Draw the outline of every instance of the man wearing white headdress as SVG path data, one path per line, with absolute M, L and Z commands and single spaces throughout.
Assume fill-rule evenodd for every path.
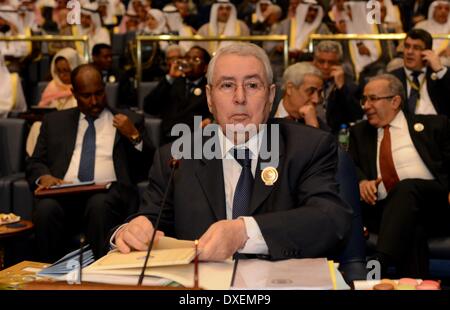
M 450 2 L 446 0 L 439 0 L 433 2 L 430 6 L 428 12 L 428 19 L 424 21 L 418 23 L 415 28 L 423 29 L 427 31 L 431 34 L 450 34 Z M 438 55 L 443 56 L 450 56 L 450 49 L 449 40 L 445 39 L 433 39 L 433 49 Z
M 0 10 L 0 37 L 8 37 L 18 35 L 22 35 L 26 33 L 19 19 L 18 12 L 7 6 L 1 6 L 4 8 Z M 6 57 L 10 56 L 12 57 L 19 58 L 27 55 L 30 51 L 30 46 L 27 42 L 11 41 L 0 41 L 0 52 Z
M 272 6 L 272 2 L 269 0 L 259 0 L 256 5 L 256 7 L 254 15 L 252 15 L 252 22 L 253 24 L 258 23 L 262 23 L 265 21 L 266 17 L 264 13 L 271 4 Z
M 0 118 L 6 117 L 9 112 L 22 112 L 26 111 L 27 107 L 23 91 L 21 84 L 19 75 L 16 73 L 10 73 L 5 63 L 3 56 L 0 51 L 0 114 Z
M 113 26 L 118 24 L 118 21 L 117 16 L 121 16 L 124 15 L 125 11 L 125 7 L 123 3 L 119 0 L 100 0 L 98 1 L 99 5 L 99 11 L 104 25 L 107 26 Z
M 181 36 L 185 36 L 189 37 L 194 35 L 196 31 L 190 26 L 184 23 L 181 15 L 177 8 L 172 4 L 167 4 L 163 9 L 166 18 L 168 31 L 171 33 L 175 33 Z M 195 43 L 192 41 L 181 41 L 177 44 L 185 50 L 189 50 Z
M 348 41 L 350 53 L 357 80 L 359 75 L 366 66 L 378 60 L 381 55 L 381 46 L 378 40 L 352 40 Z M 378 32 L 376 23 L 370 24 L 367 19 L 368 13 L 368 9 L 365 2 L 350 1 L 345 5 L 348 5 L 350 9 L 351 15 L 346 21 L 346 30 L 348 34 L 377 34 Z
M 81 9 L 81 21 L 80 25 L 74 25 L 72 29 L 74 35 L 88 35 L 88 44 L 89 52 L 91 53 L 93 46 L 97 44 L 102 43 L 110 45 L 111 43 L 111 39 L 108 30 L 102 26 L 101 18 L 98 12 L 98 4 L 95 2 L 84 4 Z M 76 44 L 78 53 L 83 54 L 83 44 L 78 42 Z
M 212 5 L 210 15 L 210 22 L 200 27 L 198 34 L 204 36 L 217 36 L 221 35 L 230 36 L 246 36 L 250 34 L 250 32 L 246 24 L 242 21 L 237 19 L 236 7 L 228 0 L 217 0 L 217 2 Z M 211 41 L 209 42 L 201 42 L 200 46 L 208 50 L 211 55 L 220 47 L 231 44 L 233 42 L 227 41 L 217 42 Z
M 307 49 L 309 41 L 309 36 L 314 33 L 323 34 L 329 34 L 330 32 L 327 26 L 322 21 L 324 14 L 323 9 L 316 0 L 303 0 L 297 7 L 295 17 L 283 19 L 279 26 L 272 34 L 283 34 L 288 35 L 289 43 L 289 53 L 291 58 L 296 59 Z M 278 53 L 281 53 L 283 49 L 283 45 L 279 43 L 274 43 L 267 46 L 269 53 L 273 53 L 272 48 L 275 48 Z

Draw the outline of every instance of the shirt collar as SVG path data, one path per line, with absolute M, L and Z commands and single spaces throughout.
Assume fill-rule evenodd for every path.
M 279 118 L 284 118 L 288 116 L 289 116 L 289 114 L 286 110 L 284 106 L 284 102 L 283 99 L 281 99 L 278 106 L 276 113 L 276 117 Z
M 222 159 L 229 159 L 234 158 L 232 150 L 234 148 L 240 149 L 247 148 L 250 150 L 250 158 L 253 159 L 258 158 L 259 150 L 261 146 L 262 140 L 264 133 L 264 129 L 262 129 L 256 134 L 251 137 L 246 143 L 238 145 L 234 145 L 234 143 L 227 138 L 223 133 L 221 128 L 219 127 L 218 133 L 220 146 L 221 150 Z
M 404 68 L 405 72 L 408 77 L 412 77 L 411 76 L 413 72 L 413 70 L 407 69 L 405 66 Z M 427 68 L 426 67 L 422 68 L 421 70 L 418 70 L 421 72 L 421 76 L 424 73 L 426 73 Z
M 98 117 L 97 116 L 96 120 L 99 119 L 103 118 L 106 114 L 107 112 L 107 108 L 105 107 Z M 84 120 L 85 118 L 86 120 L 86 114 L 84 114 L 84 113 L 80 111 L 80 119 Z
M 390 127 L 395 128 L 402 129 L 406 123 L 406 119 L 404 114 L 403 111 L 400 110 L 394 118 L 390 123 Z

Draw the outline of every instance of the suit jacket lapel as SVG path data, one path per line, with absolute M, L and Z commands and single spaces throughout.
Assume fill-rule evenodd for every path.
M 121 135 L 120 134 L 118 130 L 116 130 L 115 138 L 114 142 L 114 146 L 113 150 L 114 150 L 116 145 L 119 141 Z M 121 112 L 118 111 L 118 110 L 108 105 L 106 108 L 107 109 L 109 109 L 112 114 L 115 115 Z
M 66 156 L 65 157 L 67 161 L 65 165 L 66 169 L 66 171 L 68 167 L 74 151 L 77 135 L 80 115 L 80 111 L 77 108 L 73 109 L 73 113 L 70 114 L 66 128 L 66 132 L 63 134 L 65 134 L 67 138 L 67 142 L 65 145 L 65 152 Z
M 376 128 L 372 126 L 368 123 L 366 123 L 367 133 L 368 139 L 367 144 L 365 149 L 366 149 L 368 161 L 370 176 L 368 177 L 371 177 L 375 179 L 378 177 L 377 172 L 377 141 L 378 137 L 377 132 L 377 128 Z
M 223 174 L 222 161 L 219 159 L 213 159 L 209 160 L 201 159 L 199 163 L 199 166 L 196 171 L 196 175 L 208 202 L 215 215 L 217 220 L 226 219 L 226 208 L 225 201 L 224 178 Z
M 268 197 L 276 185 L 276 183 L 273 185 L 266 185 L 263 181 L 261 177 L 262 167 L 268 167 L 263 163 L 269 163 L 271 158 L 265 159 L 261 159 L 261 156 L 259 156 L 257 165 L 255 173 L 255 178 L 254 185 L 250 207 L 249 214 L 252 215 L 262 204 Z M 260 148 L 259 155 L 261 155 L 261 150 L 265 150 L 268 151 L 267 145 L 272 145 L 271 137 L 270 132 L 271 123 L 269 123 L 264 134 L 263 140 Z M 279 150 L 278 167 L 273 167 L 280 173 L 283 162 L 282 163 L 285 147 L 284 142 L 280 134 L 278 137 L 279 143 Z M 278 179 L 280 179 L 281 175 L 278 175 Z

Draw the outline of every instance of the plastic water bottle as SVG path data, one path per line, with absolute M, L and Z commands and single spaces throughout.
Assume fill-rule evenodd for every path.
M 338 135 L 338 141 L 342 148 L 346 151 L 348 151 L 349 143 L 349 132 L 348 127 L 346 124 L 342 124 L 340 127 L 340 129 Z

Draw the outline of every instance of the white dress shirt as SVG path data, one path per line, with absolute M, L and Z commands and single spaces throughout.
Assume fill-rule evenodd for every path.
M 97 183 L 113 182 L 117 180 L 112 156 L 116 132 L 116 129 L 113 125 L 113 121 L 114 115 L 109 110 L 104 109 L 94 123 L 96 134 L 95 168 L 94 177 L 94 181 Z M 88 127 L 88 123 L 84 114 L 80 112 L 78 127 L 75 145 L 69 167 L 64 177 L 64 181 L 79 182 L 78 175 L 82 146 L 84 135 Z
M 434 178 L 417 151 L 414 145 L 410 135 L 407 122 L 403 112 L 401 110 L 390 123 L 391 144 L 393 160 L 394 164 L 399 180 L 410 179 L 414 178 L 418 179 L 433 180 Z M 377 135 L 377 156 L 376 160 L 377 170 L 377 175 L 381 177 L 379 161 L 380 145 L 384 135 L 384 131 L 383 128 L 378 128 Z M 378 187 L 378 199 L 380 200 L 386 198 L 387 194 L 384 184 L 381 182 Z
M 244 144 L 235 146 L 229 139 L 224 136 L 222 130 L 218 130 L 219 140 L 221 149 L 224 180 L 226 207 L 226 216 L 228 220 L 232 220 L 232 210 L 235 190 L 243 167 L 237 162 L 233 155 L 233 148 L 247 148 L 250 150 L 251 166 L 251 170 L 254 178 L 257 165 L 258 157 L 263 135 L 263 131 L 260 132 L 252 137 Z M 240 253 L 257 254 L 268 254 L 268 248 L 256 220 L 252 217 L 242 217 L 244 221 L 248 239 L 243 249 L 239 251 Z
M 427 89 L 426 72 L 427 68 L 426 67 L 418 77 L 419 82 L 419 86 L 421 86 L 420 91 L 420 96 L 418 104 L 416 106 L 415 114 L 419 114 L 436 115 L 437 112 L 433 105 Z M 406 76 L 408 77 L 407 82 L 407 97 L 409 97 L 411 90 L 411 86 L 408 80 L 413 81 L 412 72 L 414 71 L 404 68 Z M 437 79 L 441 79 L 445 75 L 447 71 L 447 67 L 443 67 L 445 68 L 437 73 Z
M 275 114 L 275 118 L 285 118 L 289 116 L 289 114 L 286 110 L 284 106 L 284 103 L 283 99 L 281 99 L 277 108 L 277 110 Z

